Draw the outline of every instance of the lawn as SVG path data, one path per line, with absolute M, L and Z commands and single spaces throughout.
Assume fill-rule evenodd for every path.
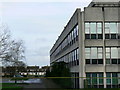
M 20 86 L 17 85 L 21 85 L 22 84 L 22 85 L 27 83 L 17 83 L 18 84 L 12 83 L 2 83 L 2 90 L 22 90 L 24 88 Z

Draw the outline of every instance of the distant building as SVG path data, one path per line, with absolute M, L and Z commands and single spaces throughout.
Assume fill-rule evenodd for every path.
M 56 42 L 50 51 L 50 64 L 51 66 L 54 62 L 58 62 L 63 61 L 67 63 L 70 69 L 73 78 L 74 77 L 85 77 L 83 78 L 74 78 L 73 81 L 74 83 L 73 88 L 86 88 L 84 87 L 91 88 L 118 88 L 120 85 L 120 0 L 93 0 L 89 5 L 89 6 L 84 8 L 84 11 L 82 11 L 78 8 L 73 15 L 61 34 L 58 38 Z M 107 77 L 108 78 L 103 78 L 103 77 Z
M 38 66 L 32 66 L 22 67 L 10 66 L 6 66 L 8 67 L 0 67 L 0 70 L 2 68 L 2 72 L 0 74 L 1 76 L 8 77 L 12 77 L 16 74 L 14 73 L 19 73 L 20 75 L 28 77 L 26 76 L 38 76 L 45 75 L 46 70 L 47 66 L 43 68 L 41 68 Z

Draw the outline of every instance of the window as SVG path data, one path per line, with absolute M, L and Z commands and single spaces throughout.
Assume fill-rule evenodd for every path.
M 107 76 L 106 81 L 106 83 L 108 88 L 118 88 L 118 77 L 120 73 L 106 73 L 106 78 Z
M 98 59 L 98 64 L 103 64 L 103 59 Z
M 90 39 L 90 34 L 85 34 L 85 38 L 87 39 Z
M 107 81 L 106 79 L 107 84 L 111 84 L 111 73 L 106 73 Z
M 119 52 L 120 48 L 120 47 L 106 47 L 106 64 L 120 64 L 119 58 L 120 60 L 120 54 L 119 56 L 120 50 Z
M 101 47 L 89 47 L 87 48 L 86 46 L 85 51 L 86 64 L 103 64 L 103 48 Z
M 90 59 L 86 59 L 86 64 L 90 64 Z
M 96 23 L 90 23 L 90 33 L 92 34 L 96 34 L 97 30 L 96 32 L 97 29 L 96 28 Z
M 91 34 L 91 39 L 96 39 L 97 35 L 96 37 L 96 34 Z
M 90 54 L 91 51 L 91 48 L 85 48 L 85 55 L 86 59 L 90 59 L 91 52 Z
M 120 59 L 118 59 L 118 64 L 120 64 Z
M 117 59 L 112 59 L 112 64 L 117 64 Z
M 103 78 L 103 73 L 101 72 L 99 73 L 86 73 L 87 81 L 87 85 L 93 88 L 103 88 L 104 86 L 103 85 L 103 81 L 104 83 L 102 76 Z
M 97 59 L 92 59 L 92 64 L 97 64 Z
M 91 57 L 92 59 L 96 59 L 97 57 L 97 48 L 96 47 L 92 47 L 91 50 Z
M 119 39 L 118 31 L 119 25 L 119 23 L 117 22 L 106 22 L 105 25 L 105 39 Z
M 110 64 L 110 62 L 111 64 L 110 59 L 106 59 L 106 64 Z
M 100 22 L 86 22 L 85 25 L 85 39 L 102 39 L 103 38 L 102 31 L 102 23 Z
M 66 55 L 68 57 L 69 61 L 69 65 L 67 66 L 71 67 L 77 65 L 79 65 L 79 58 L 78 54 L 79 56 L 78 48 L 72 51 Z

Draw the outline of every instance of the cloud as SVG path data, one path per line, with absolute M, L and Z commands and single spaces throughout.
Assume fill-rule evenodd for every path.
M 88 2 L 90 0 L 56 0 L 58 1 L 54 0 L 1 0 L 0 2 Z
M 7 23 L 11 31 L 13 38 L 17 39 L 21 39 L 24 40 L 26 49 L 26 58 L 29 66 L 30 65 L 37 65 L 41 66 L 42 65 L 46 65 L 50 63 L 49 60 L 50 60 L 49 56 L 49 52 L 51 48 L 62 31 L 64 27 L 70 18 L 73 14 L 76 8 L 81 7 L 87 6 L 90 3 L 85 3 L 92 0 L 79 0 L 80 2 L 81 3 L 73 2 L 61 2 L 62 0 L 59 2 L 39 2 L 41 3 L 35 2 L 35 0 L 31 3 L 27 2 L 22 2 L 22 0 L 21 1 L 21 3 L 17 2 L 10 2 L 10 0 L 9 1 L 8 3 L 7 1 L 1 4 L 4 5 L 1 7 L 3 11 L 3 17 L 2 15 L 4 22 L 6 22 Z M 18 0 L 17 0 L 15 1 L 20 1 Z M 27 0 L 23 0 L 25 1 Z M 38 0 L 40 1 L 42 0 Z
M 31 56 L 31 57 L 27 59 L 27 64 L 30 65 L 37 65 L 42 66 L 49 65 L 49 60 L 50 60 L 48 56 L 40 57 L 42 56 L 37 56 L 35 57 Z

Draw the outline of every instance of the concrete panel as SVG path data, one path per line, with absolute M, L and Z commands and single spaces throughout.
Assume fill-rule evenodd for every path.
M 79 66 L 74 66 L 70 68 L 70 72 L 79 72 Z
M 103 40 L 97 40 L 99 39 L 95 40 L 85 40 L 85 46 L 103 46 Z
M 91 64 L 93 65 L 86 65 L 85 68 L 85 72 L 103 72 L 104 68 L 103 65 L 95 65 Z
M 118 12 L 118 8 L 105 8 L 105 21 L 119 21 L 118 16 L 119 15 Z
M 106 72 L 120 72 L 120 65 L 106 65 Z
M 103 19 L 103 17 L 102 8 L 92 8 L 88 7 L 90 8 L 85 8 L 85 21 L 102 21 Z
M 120 43 L 120 40 L 113 40 L 109 39 L 111 40 L 105 40 L 105 46 L 120 46 L 119 41 Z

